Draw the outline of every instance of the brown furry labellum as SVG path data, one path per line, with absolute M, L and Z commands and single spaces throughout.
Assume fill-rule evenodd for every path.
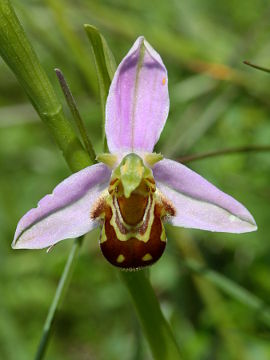
M 134 270 L 154 263 L 160 258 L 164 251 L 166 244 L 166 237 L 163 220 L 167 217 L 175 215 L 175 211 L 172 205 L 156 188 L 153 178 L 147 178 L 142 180 L 140 184 L 131 194 L 127 199 L 124 195 L 123 187 L 119 181 L 112 180 L 108 190 L 97 202 L 95 207 L 92 212 L 91 217 L 94 219 L 99 219 L 102 226 L 100 238 L 100 245 L 102 253 L 109 262 L 115 266 L 128 270 Z

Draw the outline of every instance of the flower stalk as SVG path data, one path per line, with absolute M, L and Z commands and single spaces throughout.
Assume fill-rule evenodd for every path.
M 179 348 L 169 325 L 162 314 L 159 303 L 145 271 L 145 270 L 141 271 L 131 272 L 121 271 L 119 275 L 127 287 L 130 294 L 145 334 L 151 349 L 154 360 L 176 360 L 181 359 Z
M 73 244 L 66 263 L 59 282 L 52 302 L 48 312 L 47 317 L 44 324 L 42 336 L 36 353 L 35 360 L 40 360 L 44 358 L 45 353 L 48 343 L 52 329 L 53 322 L 54 322 L 57 310 L 63 299 L 71 278 L 77 257 L 82 244 L 82 238 L 77 238 Z

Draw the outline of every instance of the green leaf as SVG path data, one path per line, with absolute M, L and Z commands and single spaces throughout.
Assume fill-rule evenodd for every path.
M 60 85 L 66 100 L 68 106 L 80 133 L 85 147 L 93 163 L 97 162 L 96 161 L 96 155 L 91 141 L 88 135 L 83 121 L 77 106 L 75 100 L 67 83 L 63 74 L 60 69 L 55 69 L 56 74 Z
M 52 86 L 35 53 L 9 1 L 7 0 L 0 0 L 0 54 L 17 78 L 43 122 L 47 125 L 59 146 L 69 166 L 73 171 L 77 171 L 91 164 L 88 154 L 83 148 L 71 125 L 64 116 L 61 104 L 57 98 Z
M 91 45 L 95 61 L 95 63 L 100 92 L 100 97 L 102 110 L 103 120 L 103 140 L 105 144 L 105 107 L 111 81 L 113 77 L 114 73 L 116 69 L 116 64 L 112 52 L 111 52 L 107 43 L 103 36 L 100 33 L 98 29 L 91 25 L 86 24 L 84 26 Z

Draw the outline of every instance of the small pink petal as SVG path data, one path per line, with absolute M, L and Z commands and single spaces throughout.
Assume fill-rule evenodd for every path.
M 191 228 L 222 232 L 241 233 L 255 231 L 257 228 L 255 221 L 247 209 L 237 201 L 217 188 L 202 177 L 183 165 L 172 160 L 164 159 L 156 164 L 153 169 L 153 173 L 158 187 L 163 194 L 170 200 L 176 209 L 176 216 L 170 219 L 172 225 Z
M 106 107 L 106 122 L 105 127 L 108 145 L 110 153 L 139 151 L 152 152 L 154 146 L 158 140 L 167 118 L 169 109 L 168 82 L 167 71 L 159 55 L 149 44 L 143 37 L 139 37 L 118 67 L 113 79 L 108 96 Z
M 111 173 L 109 169 L 103 164 L 97 164 L 86 168 L 68 177 L 55 188 L 52 194 L 47 195 L 39 201 L 37 208 L 32 209 L 24 215 L 18 224 L 13 242 L 12 247 L 17 249 L 26 248 L 31 249 L 48 247 L 66 238 L 74 238 L 83 235 L 98 225 L 90 217 L 90 212 L 93 205 L 100 194 L 108 185 Z

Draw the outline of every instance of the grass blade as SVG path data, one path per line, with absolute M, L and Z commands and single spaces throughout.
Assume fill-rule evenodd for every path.
M 86 24 L 84 27 L 92 48 L 93 53 L 95 61 L 97 75 L 99 87 L 101 108 L 102 112 L 102 120 L 103 118 L 102 127 L 102 138 L 104 145 L 104 149 L 106 152 L 105 129 L 105 110 L 106 102 L 109 91 L 110 85 L 116 68 L 116 64 L 112 53 L 109 48 L 105 39 L 100 33 L 97 28 L 91 25 Z
M 100 98 L 102 111 L 103 121 L 102 127 L 103 131 L 103 140 L 105 146 L 105 107 L 111 81 L 113 77 L 116 68 L 116 64 L 112 53 L 109 48 L 105 39 L 100 33 L 96 27 L 87 24 L 84 26 L 91 45 L 95 61 L 97 76 L 99 85 L 100 93 Z
M 63 74 L 60 69 L 55 69 L 56 74 L 65 97 L 67 103 L 77 126 L 81 135 L 83 142 L 88 153 L 93 163 L 96 161 L 96 155 L 92 144 L 88 136 L 87 132 L 80 114 L 76 104 L 75 100 L 65 79 Z

